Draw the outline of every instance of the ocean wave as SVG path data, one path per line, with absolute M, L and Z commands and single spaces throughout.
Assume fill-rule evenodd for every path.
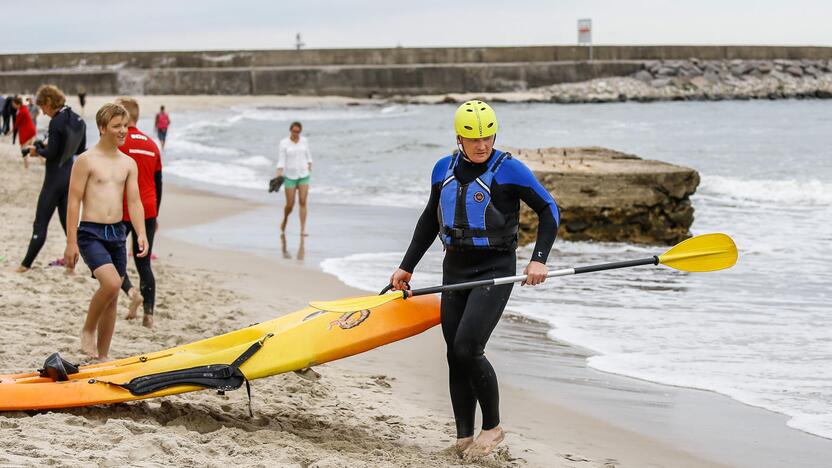
M 272 166 L 276 163 L 264 156 L 260 155 L 254 155 L 249 157 L 237 159 L 233 161 L 233 163 L 248 166 Z
M 643 354 L 607 354 L 588 358 L 587 363 L 589 367 L 604 372 L 677 387 L 709 391 L 724 395 L 747 405 L 765 409 L 788 416 L 787 426 L 828 439 L 832 439 L 832 417 L 827 413 L 828 405 L 818 402 L 812 403 L 811 399 L 803 397 L 800 392 L 792 390 L 790 395 L 784 391 L 794 382 L 794 376 L 784 375 L 778 378 L 773 378 L 769 375 L 776 373 L 776 367 L 772 366 L 766 370 L 768 376 L 747 376 L 748 363 L 742 360 L 730 362 L 726 359 L 713 362 L 684 363 L 680 362 L 668 363 L 664 357 L 660 358 Z
M 236 166 L 217 162 L 193 159 L 178 159 L 166 163 L 165 172 L 182 178 L 208 184 L 255 189 L 265 189 L 267 182 L 267 178 L 257 171 L 249 167 L 240 165 Z
M 832 184 L 824 183 L 815 179 L 806 181 L 790 180 L 751 180 L 720 176 L 703 176 L 700 187 L 703 194 L 712 194 L 735 200 L 745 200 L 765 203 L 826 205 L 832 203 Z
M 180 135 L 189 136 L 197 133 L 201 133 L 206 130 L 212 130 L 224 127 L 230 122 L 230 119 L 226 119 L 218 120 L 215 116 L 211 116 L 209 119 L 192 121 L 177 129 Z
M 310 190 L 312 194 L 319 195 L 325 199 L 334 203 L 367 206 L 384 206 L 417 208 L 424 207 L 429 196 L 429 192 L 420 188 L 416 188 L 397 186 L 395 190 L 391 190 L 387 187 L 358 186 L 352 187 L 317 185 L 312 185 Z
M 281 122 L 302 121 L 320 121 L 329 120 L 333 121 L 344 120 L 360 120 L 398 117 L 412 114 L 415 110 L 408 106 L 395 105 L 384 107 L 372 107 L 368 106 L 354 107 L 301 108 L 253 107 L 240 107 L 234 109 L 239 113 L 229 119 L 233 124 L 244 119 L 259 121 Z
M 223 156 L 240 156 L 241 152 L 235 149 L 206 145 L 188 140 L 180 137 L 168 139 L 166 151 L 176 154 L 184 154 L 190 156 L 208 155 Z

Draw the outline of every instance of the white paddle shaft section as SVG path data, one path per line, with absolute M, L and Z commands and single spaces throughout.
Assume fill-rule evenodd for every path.
M 515 276 L 499 278 L 494 280 L 494 285 L 508 284 L 523 281 L 527 279 L 527 275 L 519 275 Z M 547 274 L 547 278 L 565 276 L 571 275 L 575 274 L 575 268 L 565 268 L 567 269 L 556 270 L 552 271 Z

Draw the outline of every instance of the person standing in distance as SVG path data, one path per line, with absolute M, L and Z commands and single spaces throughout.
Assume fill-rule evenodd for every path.
M 87 94 L 86 89 L 83 85 L 79 85 L 78 90 L 78 97 L 81 113 L 81 115 L 85 115 L 85 110 L 86 100 Z
M 138 306 L 143 304 L 143 326 L 153 328 L 156 291 L 155 277 L 151 265 L 151 258 L 155 233 L 158 227 L 157 219 L 162 195 L 162 165 L 160 151 L 155 142 L 136 127 L 139 117 L 139 104 L 135 99 L 128 97 L 121 97 L 114 102 L 127 110 L 129 117 L 126 139 L 119 150 L 134 160 L 138 169 L 137 178 L 141 202 L 144 210 L 144 223 L 147 240 L 147 255 L 139 257 L 138 235 L 131 222 L 126 196 L 123 209 L 125 227 L 131 232 L 132 244 L 132 254 L 140 280 L 138 291 L 130 281 L 129 275 L 125 273 L 121 288 L 131 299 L 126 319 L 131 320 L 137 317 Z
M 416 226 L 411 243 L 398 269 L 391 275 L 390 284 L 397 290 L 406 289 L 417 264 L 438 235 L 445 249 L 443 264 L 443 285 L 515 275 L 520 201 L 524 202 L 536 212 L 539 220 L 537 238 L 531 259 L 523 272 L 527 277 L 523 284 L 533 286 L 544 282 L 548 271 L 545 264 L 555 239 L 559 222 L 559 210 L 554 200 L 526 166 L 508 153 L 493 148 L 498 128 L 496 113 L 482 100 L 464 102 L 456 111 L 454 121 L 458 151 L 439 160 L 432 171 L 430 198 Z M 510 296 L 513 283 L 465 290 L 443 292 L 441 296 L 441 326 L 447 348 L 450 394 L 457 430 L 456 451 L 467 458 L 487 455 L 504 439 L 504 433 L 500 425 L 498 384 L 494 370 L 484 353 L 486 343 L 499 320 Z M 474 425 L 477 402 L 482 412 L 482 430 L 474 440 Z
M 33 144 L 36 134 L 36 127 L 30 115 L 28 107 L 21 96 L 14 96 L 12 104 L 17 111 L 14 124 L 15 130 L 18 134 L 18 141 L 22 149 L 25 149 Z M 25 168 L 28 169 L 28 153 L 23 159 Z
M 167 132 L 170 124 L 170 119 L 168 114 L 166 113 L 164 104 L 162 105 L 159 112 L 155 115 L 155 122 L 154 126 L 160 143 L 161 149 L 164 150 L 166 139 Z
M 312 158 L 307 138 L 301 136 L 302 126 L 300 122 L 293 122 L 290 126 L 290 135 L 280 141 L 278 153 L 277 177 L 284 176 L 284 187 L 286 198 L 286 204 L 284 210 L 284 215 L 281 225 L 281 235 L 285 235 L 287 223 L 294 206 L 295 195 L 297 191 L 300 208 L 299 212 L 301 232 L 301 237 L 306 235 L 305 227 L 307 216 L 307 204 L 312 165 Z

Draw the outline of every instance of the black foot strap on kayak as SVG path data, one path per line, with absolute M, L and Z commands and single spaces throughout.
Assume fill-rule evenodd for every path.
M 42 369 L 38 369 L 39 375 L 42 377 L 47 377 L 52 379 L 55 381 L 67 381 L 69 375 L 75 374 L 79 372 L 78 365 L 72 364 L 60 357 L 59 353 L 56 352 L 49 356 L 45 361 Z
M 142 396 L 172 387 L 184 385 L 215 389 L 221 394 L 229 390 L 237 390 L 245 382 L 249 401 L 249 413 L 253 417 L 251 406 L 251 393 L 249 381 L 239 368 L 244 363 L 252 356 L 261 349 L 265 340 L 274 335 L 270 333 L 260 340 L 254 343 L 231 364 L 218 364 L 194 367 L 190 368 L 137 377 L 125 384 L 110 383 L 126 389 L 133 395 Z

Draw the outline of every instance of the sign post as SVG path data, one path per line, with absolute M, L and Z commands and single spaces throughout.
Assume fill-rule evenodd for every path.
M 593 59 L 592 36 L 592 23 L 591 19 L 578 19 L 578 41 L 579 45 L 587 45 L 589 48 L 589 60 L 592 61 Z

